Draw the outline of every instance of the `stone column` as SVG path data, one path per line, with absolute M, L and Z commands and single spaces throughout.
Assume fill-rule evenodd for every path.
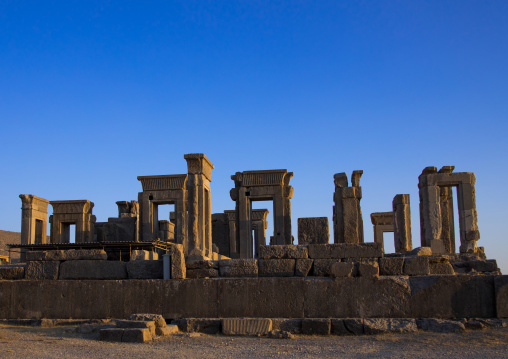
M 232 210 L 234 211 L 224 211 L 227 216 L 228 226 L 230 255 L 229 256 L 230 258 L 235 259 L 240 258 L 238 249 L 239 247 L 237 232 L 236 227 L 237 223 L 236 218 L 236 211 Z
M 21 244 L 42 244 L 47 242 L 47 209 L 49 202 L 48 200 L 32 195 L 26 194 L 20 194 L 20 198 L 22 202 L 22 216 L 21 239 Z
M 214 167 L 208 158 L 203 154 L 187 154 L 183 156 L 187 160 L 188 172 L 187 188 L 188 202 L 188 247 L 189 259 L 193 260 L 197 259 L 212 258 L 213 254 L 212 247 L 211 222 L 211 198 L 210 193 L 211 171 Z
M 461 244 L 460 249 L 460 253 L 465 253 L 476 252 L 477 248 L 477 242 L 480 238 L 480 233 L 478 227 L 478 219 L 476 207 L 475 186 L 476 179 L 474 173 L 468 173 L 469 177 L 469 182 L 464 181 L 459 184 L 457 189 L 458 197 L 458 207 L 460 227 L 460 238 Z
M 346 173 L 339 173 L 334 175 L 335 188 L 334 199 L 335 204 L 334 209 L 334 243 L 364 243 L 363 228 L 363 221 L 360 203 L 362 196 L 361 186 L 359 186 L 360 178 L 364 171 L 354 171 L 352 177 L 352 187 L 348 187 L 348 182 Z
M 412 250 L 412 238 L 411 225 L 410 202 L 409 194 L 399 194 L 394 197 L 392 204 L 393 208 L 394 238 L 396 253 L 403 253 Z

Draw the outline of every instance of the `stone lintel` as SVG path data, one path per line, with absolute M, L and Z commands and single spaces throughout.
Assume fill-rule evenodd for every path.
M 143 191 L 161 191 L 175 189 L 185 189 L 187 178 L 187 174 L 179 174 L 175 175 L 166 175 L 144 176 L 138 176 L 137 178 L 142 184 Z
M 49 201 L 53 208 L 53 214 L 56 214 L 60 213 L 65 214 L 73 214 L 86 213 L 91 211 L 94 206 L 94 203 L 88 200 L 69 200 L 67 201 Z
M 393 216 L 393 212 L 374 212 L 376 213 L 371 213 L 371 221 L 373 225 L 393 225 L 394 223 Z

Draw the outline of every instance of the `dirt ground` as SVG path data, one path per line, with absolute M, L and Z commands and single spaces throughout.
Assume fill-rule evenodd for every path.
M 479 331 L 470 331 L 460 334 L 447 334 L 420 332 L 413 334 L 385 335 L 348 337 L 329 336 L 325 337 L 311 336 L 297 336 L 293 339 L 275 339 L 251 337 L 228 337 L 220 335 L 212 335 L 188 336 L 184 334 L 167 337 L 143 344 L 99 342 L 96 334 L 83 335 L 75 332 L 75 327 L 62 327 L 48 328 L 0 325 L 0 358 L 115 358 L 119 357 L 130 358 L 166 357 L 175 358 L 271 358 L 275 357 L 308 358 L 383 358 L 387 357 L 412 358 L 508 358 L 508 328 L 496 328 Z

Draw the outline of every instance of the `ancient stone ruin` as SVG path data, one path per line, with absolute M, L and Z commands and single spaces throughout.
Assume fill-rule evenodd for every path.
M 124 318 L 133 313 L 157 313 L 178 324 L 178 328 L 208 328 L 220 325 L 228 332 L 245 324 L 244 332 L 255 333 L 261 328 L 314 334 L 349 333 L 373 331 L 381 317 L 389 328 L 417 327 L 415 317 L 442 320 L 462 318 L 508 318 L 508 276 L 501 275 L 495 260 L 487 259 L 484 248 L 476 245 L 480 238 L 475 197 L 475 174 L 468 172 L 453 172 L 453 166 L 425 168 L 418 178 L 421 244 L 414 249 L 409 194 L 395 194 L 389 211 L 371 213 L 375 242 L 365 243 L 361 206 L 362 190 L 359 182 L 364 171 L 353 171 L 350 185 L 346 173 L 338 173 L 333 176 L 332 244 L 330 240 L 328 217 L 298 217 L 298 243 L 294 244 L 291 223 L 291 201 L 294 190 L 290 183 L 293 173 L 286 170 L 242 171 L 232 175 L 231 209 L 211 214 L 211 174 L 214 166 L 204 154 L 186 154 L 187 174 L 139 176 L 141 189 L 136 200 L 118 200 L 118 216 L 99 223 L 92 211 L 95 205 L 89 200 L 52 201 L 26 194 L 20 195 L 22 206 L 21 243 L 10 243 L 10 251 L 21 251 L 21 262 L 0 266 L 0 319 L 21 318 Z M 456 188 L 459 219 L 460 245 L 458 253 L 455 249 L 454 207 L 453 187 Z M 393 233 L 395 253 L 385 253 L 383 233 Z M 169 218 L 159 219 L 158 205 L 174 204 Z M 252 201 L 273 201 L 273 211 L 252 208 Z M 127 329 L 119 327 L 103 335 L 127 335 Z M 47 241 L 48 204 L 54 209 L 49 219 L 51 236 Z M 232 318 L 261 318 L 259 322 L 238 322 Z M 70 225 L 76 225 L 75 241 L 70 240 Z M 272 219 L 274 232 L 266 233 L 267 225 Z M 207 318 L 208 322 L 194 322 L 190 318 Z M 420 328 L 436 324 L 428 319 Z

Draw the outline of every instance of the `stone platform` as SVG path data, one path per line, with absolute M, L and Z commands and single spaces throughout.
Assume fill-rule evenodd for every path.
M 0 319 L 124 318 L 133 313 L 160 313 L 167 319 L 190 318 L 238 318 L 242 317 L 261 318 L 439 318 L 443 319 L 508 317 L 508 276 L 476 275 L 437 275 L 433 276 L 399 276 L 324 278 L 275 277 L 271 278 L 230 278 L 166 280 L 0 280 Z

